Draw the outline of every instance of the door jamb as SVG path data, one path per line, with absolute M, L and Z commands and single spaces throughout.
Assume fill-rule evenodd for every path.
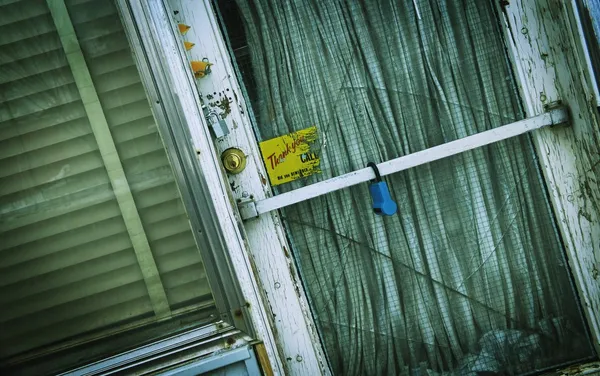
M 255 339 L 263 342 L 274 372 L 285 375 L 285 367 L 275 339 L 270 318 L 264 305 L 263 293 L 257 281 L 255 267 L 248 254 L 246 237 L 222 169 L 200 105 L 193 77 L 177 34 L 177 27 L 170 15 L 168 6 L 164 0 L 116 0 L 139 67 L 142 71 L 142 75 L 153 112 L 159 118 L 166 114 L 169 126 L 183 128 L 188 138 L 177 144 L 185 144 L 185 149 L 179 150 L 185 163 L 189 164 L 199 171 L 199 175 L 192 174 L 186 178 L 199 178 L 189 189 L 196 190 L 201 199 L 206 198 L 208 206 L 215 209 L 203 213 L 205 218 L 195 218 L 209 224 L 200 229 L 212 241 L 201 249 L 204 258 L 216 252 L 223 262 L 217 262 L 214 268 L 207 267 L 207 273 L 216 273 L 216 278 L 211 279 L 211 287 L 216 282 L 225 296 L 215 296 L 217 304 L 233 311 L 229 312 L 219 309 L 225 321 L 243 330 L 250 330 Z M 160 72 L 149 72 L 150 67 L 159 67 Z M 192 207 L 199 207 L 196 202 L 191 202 Z M 222 343 L 224 348 L 233 344 Z M 231 306 L 237 302 L 242 305 Z M 195 220 L 190 215 L 190 222 Z M 234 284 L 223 283 L 229 281 Z
M 574 15 L 571 1 L 553 0 L 513 0 L 496 2 L 500 23 L 527 117 L 538 115 L 544 112 L 547 103 L 560 102 L 570 108 L 572 115 L 572 126 L 567 128 L 542 129 L 534 133 L 532 137 L 557 222 L 564 244 L 569 264 L 579 296 L 583 312 L 587 320 L 596 352 L 600 355 L 600 286 L 598 279 L 600 264 L 600 187 L 597 182 L 600 172 L 600 129 L 595 97 L 585 67 L 587 66 L 578 52 L 582 39 L 576 36 L 577 27 L 572 22 Z
M 317 375 L 330 373 L 299 276 L 293 260 L 282 223 L 277 213 L 272 213 L 249 224 L 243 224 L 234 203 L 245 198 L 263 199 L 272 195 L 251 123 L 249 109 L 237 79 L 235 68 L 229 57 L 228 47 L 223 35 L 211 0 L 165 0 L 173 27 L 179 23 L 191 26 L 179 39 L 179 50 L 183 51 L 183 41 L 194 43 L 194 47 L 186 53 L 188 66 L 192 60 L 200 61 L 206 58 L 213 64 L 210 74 L 195 80 L 195 97 L 200 97 L 211 111 L 217 111 L 224 119 L 229 130 L 229 135 L 214 141 L 214 147 L 218 154 L 210 153 L 211 165 L 221 165 L 219 155 L 228 148 L 235 147 L 242 150 L 247 156 L 246 168 L 240 174 L 226 175 L 220 171 L 228 185 L 223 188 L 222 194 L 231 195 L 233 199 L 227 210 L 235 213 L 234 223 L 241 236 L 239 247 L 245 249 L 256 277 L 261 282 L 260 289 L 266 309 L 264 313 L 268 317 L 286 374 L 295 375 Z M 205 138 L 203 142 L 213 144 L 213 140 L 208 133 L 203 119 L 204 132 L 200 135 L 197 129 L 191 133 Z M 192 73 L 188 67 L 188 75 L 193 79 Z M 213 104 L 219 99 L 219 107 Z M 221 222 L 233 220 L 224 218 Z M 225 98 L 229 99 L 223 107 Z

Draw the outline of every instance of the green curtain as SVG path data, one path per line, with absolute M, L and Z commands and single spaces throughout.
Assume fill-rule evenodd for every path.
M 429 374 L 476 375 L 478 371 L 512 375 L 591 356 L 591 349 L 530 140 L 524 136 L 389 176 L 387 182 L 400 210 L 397 215 L 383 219 L 373 214 L 366 184 L 297 204 L 282 211 L 311 307 L 331 368 L 338 375 Z M 251 57 L 256 130 L 263 140 L 315 125 L 319 131 L 319 151 L 322 173 L 282 186 L 282 192 L 365 167 L 369 161 L 381 162 L 515 121 L 523 116 L 492 1 L 465 0 L 405 0 L 401 1 L 235 0 L 242 14 Z

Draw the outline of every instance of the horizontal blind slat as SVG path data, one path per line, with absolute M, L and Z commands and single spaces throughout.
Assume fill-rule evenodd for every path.
M 25 79 L 33 75 L 49 75 L 51 72 L 62 69 L 68 65 L 66 58 L 60 50 L 41 53 L 40 55 L 31 57 L 0 65 L 0 85 L 11 84 L 11 83 Z
M 125 232 L 95 241 L 40 257 L 2 269 L 2 275 L 0 279 L 0 302 L 10 301 L 13 294 L 17 297 L 24 297 L 36 293 L 35 286 L 39 285 L 39 289 L 48 290 L 62 285 L 67 281 L 75 281 L 79 279 L 78 275 L 92 276 L 106 270 L 112 264 L 114 259 L 120 260 L 124 257 L 135 259 L 135 254 L 126 251 L 132 249 L 131 241 Z M 18 283 L 22 281 L 27 281 L 27 283 Z
M 109 109 L 105 111 L 106 118 L 111 128 L 111 132 L 115 127 L 124 126 L 133 121 L 152 116 L 147 100 L 146 99 L 125 105 L 115 109 Z
M 182 216 L 178 216 L 171 219 L 167 219 L 156 223 L 151 224 L 148 226 L 149 230 L 149 237 L 151 241 L 157 240 L 172 235 L 177 234 L 183 231 L 189 231 L 189 223 L 188 219 Z
M 35 132 L 18 135 L 13 135 L 20 138 L 16 140 L 9 139 L 0 141 L 0 160 L 46 147 L 54 145 L 78 138 L 86 135 L 90 135 L 91 131 L 87 119 L 77 119 L 75 120 L 58 124 L 54 127 L 42 129 Z
M 57 144 L 50 145 L 33 151 L 20 153 L 19 155 L 0 160 L 0 178 L 25 172 L 56 163 L 73 160 L 80 156 L 92 153 L 99 150 L 93 134 L 86 135 Z
M 59 67 L 52 70 L 32 75 L 18 80 L 14 80 L 0 85 L 0 92 L 4 102 L 14 101 L 18 99 L 25 100 L 29 100 L 32 95 L 36 94 L 40 95 L 44 94 L 52 97 L 59 96 L 63 92 L 60 90 L 63 86 L 72 85 L 74 81 L 71 71 L 68 67 Z M 56 65 L 62 64 L 59 61 Z
M 115 199 L 111 187 L 108 183 L 107 185 L 96 186 L 89 189 L 73 193 L 66 194 L 54 200 L 44 200 L 40 202 L 29 205 L 2 215 L 0 219 L 0 232 L 7 232 L 14 229 L 34 225 L 39 225 L 50 219 L 62 216 L 69 215 L 74 212 L 98 205 Z
M 156 240 L 151 243 L 153 251 L 157 258 L 158 259 L 173 252 L 183 249 L 188 248 L 195 247 L 195 241 L 192 234 L 188 232 L 181 232 L 176 234 Z
M 166 219 L 175 217 L 180 216 L 186 216 L 185 210 L 181 202 L 177 196 L 175 199 L 167 201 L 162 201 L 155 204 L 151 206 L 145 207 L 140 210 L 140 215 L 144 224 L 145 225 L 151 223 L 158 222 Z
M 6 330 L 0 331 L 0 339 L 5 340 L 27 335 L 28 340 L 30 335 L 35 335 L 36 332 L 52 326 L 59 327 L 63 330 L 69 330 L 73 323 L 73 319 L 81 318 L 93 322 L 92 318 L 95 312 L 103 310 L 117 307 L 122 304 L 140 298 L 146 298 L 147 292 L 143 281 L 139 281 L 126 285 L 122 285 L 113 289 L 96 294 L 80 299 L 73 304 L 62 305 L 34 313 L 5 323 L 3 326 Z M 129 313 L 121 311 L 119 319 L 125 316 Z M 80 333 L 82 328 L 75 328 L 75 333 Z M 89 323 L 86 326 L 98 327 Z M 108 323 L 112 325 L 115 321 Z
M 162 273 L 167 273 L 182 269 L 182 268 L 189 267 L 192 265 L 196 265 L 195 269 L 197 276 L 204 275 L 203 271 L 197 264 L 201 264 L 201 260 L 198 253 L 196 248 L 195 247 L 191 248 L 185 248 L 168 254 L 162 257 L 157 258 L 157 262 L 159 263 L 159 268 Z M 200 269 L 203 272 L 199 272 Z
M 104 167 L 100 154 L 96 151 L 69 159 L 53 163 L 42 167 L 30 169 L 18 174 L 20 176 L 11 175 L 1 178 L 0 183 L 0 195 L 5 195 L 50 183 L 60 184 L 63 179 Z
M 73 9 L 73 6 L 85 4 L 91 5 L 93 2 L 97 2 L 97 0 L 65 0 L 65 4 L 67 5 L 68 9 Z
M 44 111 L 60 105 L 64 105 L 81 101 L 78 90 L 74 82 L 63 86 L 58 90 L 45 91 L 30 95 L 26 98 L 22 98 L 0 103 L 0 122 L 6 122 L 10 120 L 17 120 L 22 117 L 38 114 Z
M 17 119 L 14 118 L 4 122 L 0 122 L 0 140 L 3 140 L 35 132 L 39 130 L 48 129 L 54 126 L 82 119 L 89 125 L 83 105 L 80 101 L 61 105 L 56 105 L 55 107 L 28 115 Z M 13 140 L 13 142 L 18 142 L 18 140 Z
M 85 41 L 80 45 L 85 54 L 88 65 L 93 65 L 93 60 L 102 56 L 124 50 L 129 50 L 126 37 L 122 30 L 117 33 L 112 33 L 109 35 L 102 36 L 92 40 Z
M 111 236 L 120 233 L 125 233 L 126 229 L 122 218 L 115 217 L 87 226 L 72 230 L 68 232 L 12 248 L 10 250 L 0 251 L 0 268 L 5 268 L 23 262 L 56 252 L 78 246 Z M 93 231 L 93 227 L 102 227 L 102 232 Z
M 113 21 L 122 29 L 120 22 L 118 20 L 118 16 L 117 11 L 112 2 L 108 2 L 104 1 L 101 5 L 93 7 L 88 4 L 76 4 L 74 3 L 68 4 L 69 15 L 79 38 L 90 28 L 90 23 L 105 17 L 112 16 Z M 81 49 L 85 51 L 87 49 L 83 48 Z
M 115 199 L 98 205 L 73 212 L 63 216 L 50 219 L 31 226 L 24 227 L 3 234 L 3 241 L 0 245 L 0 250 L 4 250 L 39 240 L 44 238 L 56 236 L 83 227 L 93 225 L 94 223 L 121 216 L 120 209 Z
M 121 156 L 122 160 L 126 160 L 141 157 L 148 154 L 161 151 L 160 152 L 166 161 L 166 156 L 162 142 L 158 133 L 154 133 L 133 139 L 121 142 L 117 144 L 117 148 Z
M 119 145 L 124 142 L 151 135 L 155 135 L 159 139 L 160 137 L 157 131 L 153 116 L 148 116 L 125 123 L 127 126 L 115 126 L 111 128 L 111 132 L 116 143 Z
M 19 216 L 19 212 L 25 214 L 35 212 L 37 205 L 42 205 L 45 201 L 60 200 L 68 200 L 69 194 L 76 194 L 83 191 L 101 186 L 103 186 L 112 191 L 112 187 L 110 187 L 108 178 L 104 169 L 96 169 L 78 175 L 67 177 L 56 182 L 52 182 L 38 186 L 34 188 L 22 190 L 12 194 L 8 194 L 0 197 L 0 214 L 11 216 Z
M 203 269 L 200 273 L 198 272 L 200 268 L 197 264 L 193 264 L 187 265 L 182 264 L 177 268 L 172 269 L 174 270 L 166 271 L 163 275 L 163 283 L 167 289 L 174 289 L 180 286 L 188 284 L 197 281 L 206 281 L 206 275 Z
M 93 59 L 93 64 L 87 63 L 91 74 L 94 78 L 110 72 L 136 66 L 131 57 L 130 49 L 122 49 L 117 51 L 102 55 Z
M 0 279 L 0 304 L 16 307 L 0 314 L 1 325 L 10 329 L 0 333 L 1 344 L 24 338 L 28 339 L 9 350 L 14 353 L 104 327 L 152 316 L 153 310 L 136 258 L 88 121 L 56 31 L 43 1 L 37 1 L 40 9 L 27 12 L 31 17 L 23 20 L 23 25 L 31 25 L 26 30 L 0 36 L 0 123 Z M 111 2 L 92 2 L 85 0 L 67 0 L 69 13 L 104 112 L 155 260 L 166 286 L 169 305 L 180 307 L 191 303 L 210 304 L 212 297 L 200 255 L 161 139 L 117 13 Z M 10 29 L 2 27 L 0 14 L 0 31 Z
M 1 7 L 18 2 L 27 1 L 25 0 L 0 0 L 0 7 Z M 2 9 L 3 8 L 0 8 L 0 12 Z
M 13 3 L 3 6 L 0 10 L 0 26 L 13 24 L 44 14 L 49 13 L 44 0 L 29 0 L 25 6 L 18 3 Z
M 156 199 L 166 200 L 178 193 L 174 193 L 172 187 L 175 185 L 173 177 L 168 175 L 162 174 L 161 171 L 170 168 L 167 166 L 162 166 L 155 169 L 148 171 L 141 175 L 130 177 L 130 184 L 132 188 L 132 192 L 136 193 L 150 191 L 156 189 L 156 198 L 151 202 L 157 202 Z M 169 195 L 163 198 L 161 194 Z M 148 206 L 145 204 L 139 204 L 143 206 Z M 136 196 L 136 203 L 139 202 Z
M 92 40 L 102 37 L 108 36 L 111 34 L 122 31 L 120 21 L 116 12 L 107 12 L 103 11 L 102 13 L 95 14 L 93 19 L 82 22 L 78 22 L 74 25 L 78 30 L 78 38 L 81 45 L 84 45 Z M 70 12 L 79 15 L 77 9 Z
M 118 268 L 107 272 L 89 277 L 85 279 L 44 292 L 18 300 L 12 305 L 10 310 L 0 310 L 0 324 L 8 322 L 12 320 L 21 320 L 31 315 L 58 307 L 76 301 L 84 299 L 97 294 L 101 294 L 135 282 L 142 281 L 143 278 L 138 265 L 135 262 L 128 265 L 122 265 Z
M 123 167 L 127 175 L 132 177 L 132 179 L 137 179 L 136 175 L 144 176 L 151 171 L 163 167 L 170 166 L 163 149 L 152 151 L 142 154 L 135 158 L 132 158 L 122 161 Z
M 98 93 L 106 95 L 100 95 L 101 100 L 105 97 L 110 98 L 111 94 L 124 95 L 121 93 L 109 93 L 116 90 L 136 85 L 138 89 L 142 88 L 140 79 L 137 73 L 137 68 L 133 65 L 129 65 L 122 68 L 111 70 L 103 74 L 98 74 L 94 76 L 97 83 L 96 86 Z
M 143 101 L 147 104 L 147 99 L 140 82 L 129 85 L 115 83 L 116 89 L 99 94 L 100 100 L 104 109 L 116 109 L 136 102 Z
M 6 64 L 16 62 L 22 61 L 29 58 L 34 58 L 33 63 L 37 63 L 37 59 L 42 59 L 42 54 L 50 52 L 60 53 L 62 51 L 62 47 L 56 31 L 44 34 L 40 35 L 24 40 L 18 41 L 5 45 L 0 48 L 0 67 Z
M 184 305 L 211 300 L 211 292 L 207 280 L 203 279 L 200 279 L 171 288 L 167 289 L 167 296 L 171 305 L 178 308 Z
M 4 337 L 0 336 L 0 340 L 5 343 L 8 342 L 14 344 L 8 348 L 0 348 L 0 354 L 7 356 L 13 355 L 26 350 L 48 344 L 48 339 L 51 338 L 56 342 L 70 338 L 96 329 L 100 329 L 109 326 L 114 327 L 115 322 L 120 322 L 123 324 L 139 319 L 151 317 L 152 309 L 149 299 L 144 296 L 133 296 L 132 298 L 104 308 L 75 317 L 69 318 L 61 322 L 37 328 L 28 332 L 22 333 L 18 333 Z M 26 337 L 28 341 L 17 341 L 22 337 Z M 122 320 L 125 315 L 126 321 Z
M 20 21 L 17 27 L 19 32 L 15 32 L 15 24 L 8 24 L 0 27 L 0 48 L 5 45 L 32 39 L 41 35 L 54 32 L 55 28 L 54 23 L 49 13 L 44 13 L 37 16 Z M 2 12 L 1 7 L 0 12 Z
M 120 212 L 112 191 L 108 190 L 109 186 L 104 186 L 104 196 L 95 196 L 91 198 L 86 194 L 82 195 L 84 202 L 80 207 L 74 207 L 70 211 L 68 206 L 63 206 L 58 210 L 47 215 L 48 219 L 41 220 L 39 211 L 32 213 L 28 218 L 33 221 L 23 226 L 15 227 L 14 221 L 7 221 L 5 226 L 0 228 L 4 230 L 3 237 L 9 240 L 0 246 L 0 250 L 23 245 L 45 238 L 58 236 L 63 232 L 70 231 L 80 226 L 85 227 L 96 222 L 119 216 Z M 167 185 L 165 189 L 160 190 L 152 189 L 148 192 L 140 191 L 141 197 L 145 197 L 138 204 L 144 225 L 148 226 L 168 220 L 178 220 L 181 224 L 180 217 L 187 221 L 187 215 L 172 185 Z M 70 203 L 76 205 L 76 200 Z M 18 218 L 17 222 L 25 220 Z M 94 203 L 97 199 L 100 203 Z

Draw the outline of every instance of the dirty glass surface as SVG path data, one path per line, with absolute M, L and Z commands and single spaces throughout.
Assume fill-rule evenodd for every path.
M 82 354 L 72 349 L 65 364 L 54 358 L 49 367 L 59 367 L 117 350 L 206 321 L 215 309 L 203 264 L 160 136 L 116 8 L 111 0 L 93 1 L 70 0 L 62 1 L 27 0 L 0 2 L 0 367 L 58 350 L 64 351 L 81 342 L 111 336 L 111 343 L 97 351 L 89 348 Z M 113 336 L 117 332 L 152 324 L 152 335 Z
M 380 217 L 373 214 L 367 183 L 291 206 L 281 211 L 330 366 L 337 375 L 447 375 L 522 374 L 593 356 L 586 330 L 530 139 L 525 135 L 387 177 L 387 182 L 400 210 L 394 217 Z M 321 139 L 314 151 L 320 156 L 322 173 L 278 187 L 280 193 L 365 167 L 368 162 L 382 162 L 521 119 L 523 115 L 492 2 L 471 0 L 319 1 L 236 0 L 237 8 L 225 1 L 218 2 L 253 105 L 257 135 L 263 140 L 316 125 Z M 243 30 L 234 23 L 237 16 L 243 20 Z M 239 58 L 244 50 L 251 56 Z

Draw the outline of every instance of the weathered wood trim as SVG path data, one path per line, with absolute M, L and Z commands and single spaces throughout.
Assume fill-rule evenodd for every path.
M 188 128 L 190 137 L 190 145 L 202 174 L 202 182 L 205 186 L 217 215 L 212 218 L 221 233 L 228 253 L 232 274 L 236 276 L 240 291 L 246 304 L 241 314 L 250 321 L 257 336 L 264 344 L 274 373 L 280 375 L 286 374 L 289 368 L 285 367 L 283 357 L 279 347 L 281 342 L 278 328 L 273 326 L 273 318 L 263 287 L 259 284 L 256 261 L 248 251 L 249 240 L 235 206 L 235 201 L 227 178 L 220 164 L 217 148 L 222 149 L 222 144 L 213 142 L 208 125 L 202 111 L 195 80 L 183 44 L 183 38 L 179 38 L 177 22 L 181 20 L 165 0 L 120 0 L 119 4 L 127 9 L 128 3 L 137 27 L 146 27 L 150 24 L 150 30 L 139 31 L 143 39 L 151 40 L 156 50 L 151 54 L 152 58 L 158 58 L 162 66 L 169 92 L 160 95 L 170 95 L 182 112 L 177 114 L 182 124 Z M 194 50 L 202 48 L 198 43 L 221 38 L 216 24 L 211 24 L 209 16 L 214 17 L 209 4 L 201 1 L 189 1 L 190 6 L 200 14 L 193 28 L 186 34 L 186 39 L 196 44 Z M 190 38 L 192 29 L 201 30 L 196 25 L 205 23 L 212 30 L 194 38 Z M 270 268 L 268 249 L 259 249 L 263 256 L 260 264 L 262 268 Z M 227 76 L 221 76 L 222 82 L 215 83 L 223 86 L 218 90 L 223 90 L 227 87 L 241 95 L 238 88 L 228 85 Z M 225 53 L 216 60 L 213 48 L 209 54 L 203 54 L 219 64 L 224 59 L 229 59 Z M 293 342 L 302 337 L 302 332 L 293 333 L 288 342 Z M 218 77 L 216 72 L 224 74 L 213 66 L 213 73 L 205 79 Z M 294 362 L 302 363 L 302 355 L 294 357 Z M 162 101 L 158 96 L 152 99 L 157 103 Z M 317 374 L 309 371 L 300 374 L 307 375 Z M 263 245 L 269 245 L 269 242 L 258 242 Z M 293 290 L 287 290 L 295 297 Z M 292 305 L 288 311 L 295 311 Z M 272 235 L 269 240 L 273 243 Z
M 126 177 L 102 107 L 69 15 L 64 0 L 46 0 L 51 13 L 83 104 L 94 135 L 126 227 L 147 289 L 154 312 L 157 317 L 170 316 L 171 312 L 165 291 L 154 258 Z
M 254 350 L 256 354 L 258 362 L 264 375 L 265 376 L 272 376 L 274 375 L 264 344 L 260 343 L 254 346 Z
M 572 126 L 567 128 L 545 129 L 535 132 L 533 139 L 549 191 L 551 201 L 564 242 L 568 260 L 597 351 L 600 355 L 600 286 L 599 282 L 600 254 L 600 188 L 597 183 L 600 170 L 600 127 L 591 86 L 585 79 L 588 75 L 581 71 L 585 64 L 579 61 L 577 51 L 580 38 L 573 36 L 577 26 L 571 24 L 572 12 L 568 2 L 557 0 L 511 0 L 506 6 L 499 5 L 499 10 L 509 52 L 518 81 L 527 117 L 543 113 L 545 105 L 559 100 L 570 108 L 572 115 Z
M 280 356 L 284 364 L 286 375 L 308 375 L 329 374 L 329 369 L 325 360 L 303 288 L 299 279 L 278 214 L 272 213 L 242 225 L 236 211 L 236 222 L 245 234 L 253 269 L 261 285 L 261 291 L 276 340 Z M 187 54 L 189 60 L 201 60 L 206 57 L 213 64 L 210 75 L 196 80 L 197 89 L 206 103 L 227 99 L 228 105 L 210 107 L 225 116 L 230 133 L 214 143 L 219 153 L 230 147 L 236 147 L 244 151 L 248 157 L 246 169 L 241 174 L 227 176 L 230 187 L 226 187 L 236 200 L 253 195 L 255 199 L 263 199 L 272 195 L 248 113 L 248 109 L 233 67 L 210 0 L 167 0 L 174 23 L 182 23 L 192 27 L 181 38 L 181 49 L 185 40 L 196 44 Z M 216 157 L 210 164 L 221 163 Z M 281 371 L 274 365 L 276 373 Z M 209 139 L 203 142 L 213 142 Z

